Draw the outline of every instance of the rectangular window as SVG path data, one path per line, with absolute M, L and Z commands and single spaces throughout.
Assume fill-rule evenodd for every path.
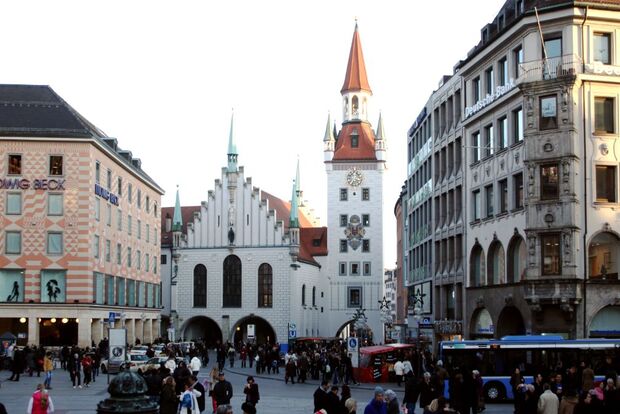
M 513 143 L 517 143 L 523 141 L 523 113 L 522 108 L 518 108 L 512 112 L 513 120 Z
M 480 190 L 476 190 L 472 192 L 472 219 L 473 221 L 480 220 L 481 216 L 481 209 Z
M 498 119 L 498 129 L 497 146 L 499 150 L 501 150 L 507 147 L 508 129 L 508 122 L 505 116 Z
M 137 239 L 140 240 L 141 238 L 142 231 L 141 220 L 137 220 Z
M 112 188 L 112 172 L 109 168 L 107 171 L 106 180 L 106 188 L 110 190 L 111 192 Z
M 523 47 L 519 46 L 513 50 L 514 74 L 515 78 L 519 77 L 520 75 L 520 67 L 523 62 Z
M 130 268 L 132 267 L 132 249 L 133 248 L 129 247 L 127 249 L 127 267 Z
M 93 240 L 93 257 L 95 258 L 99 258 L 100 244 L 100 238 L 98 235 L 94 235 Z
M 49 175 L 52 176 L 62 176 L 63 174 L 63 156 L 57 155 L 51 155 L 49 158 Z
M 495 143 L 494 136 L 494 129 L 493 125 L 489 125 L 485 127 L 485 157 L 488 157 L 494 154 Z
M 21 175 L 22 173 L 22 156 L 19 154 L 9 154 L 8 159 L 8 175 Z
M 340 201 L 347 201 L 348 197 L 348 189 L 346 188 L 340 188 Z
M 340 215 L 340 227 L 346 227 L 348 223 L 348 216 L 346 215 Z
M 147 252 L 147 254 L 145 254 L 145 272 L 149 272 L 150 270 L 150 256 Z
M 519 209 L 523 208 L 524 204 L 524 198 L 523 179 L 523 175 L 524 174 L 520 173 L 513 176 L 514 203 L 515 209 Z
M 22 198 L 21 193 L 7 193 L 7 197 L 6 212 L 7 215 L 17 215 L 21 214 L 22 206 Z
M 350 265 L 350 275 L 353 276 L 359 276 L 360 274 L 360 266 L 359 262 L 351 262 Z
M 486 91 L 487 94 L 493 94 L 494 88 L 494 74 L 493 67 L 490 67 L 485 71 Z
M 611 64 L 611 33 L 594 33 L 593 52 L 593 61 L 608 65 Z
M 95 180 L 97 184 L 100 184 L 100 180 L 101 168 L 100 163 L 97 161 L 96 160 L 95 167 Z
M 122 177 L 118 177 L 117 180 L 117 196 L 120 197 L 122 196 Z
M 136 295 L 135 280 L 128 279 L 127 282 L 127 302 L 128 306 L 136 306 Z
M 157 274 L 157 261 L 155 260 L 153 260 L 153 273 L 156 274 Z
M 48 216 L 59 216 L 63 215 L 64 198 L 62 194 L 48 193 Z
M 93 294 L 93 300 L 98 304 L 103 304 L 105 295 L 105 278 L 103 274 L 94 271 L 93 278 L 93 287 L 94 285 Z
M 508 62 L 506 57 L 504 57 L 498 62 L 499 76 L 499 85 L 501 86 L 505 86 L 508 82 Z
M 547 59 L 558 58 L 562 56 L 562 41 L 561 36 L 557 36 L 546 38 L 544 41 L 544 45 Z M 540 56 L 543 57 L 545 56 Z
M 43 303 L 62 303 L 66 302 L 66 270 L 41 270 L 40 281 L 40 301 Z
M 142 199 L 141 189 L 138 189 L 137 192 L 137 199 L 136 204 L 137 202 L 137 206 L 140 210 L 141 207 Z
M 539 127 L 541 131 L 542 130 L 554 129 L 558 127 L 557 118 L 557 96 L 555 95 L 540 97 L 540 123 Z
M 542 266 L 542 275 L 561 275 L 560 236 L 559 234 L 548 234 L 541 236 Z
M 371 262 L 363 262 L 363 275 L 366 276 L 371 276 Z
M 348 250 L 348 243 L 346 239 L 340 239 L 339 250 L 341 252 L 347 252 Z
M 129 204 L 130 203 L 132 203 L 132 184 L 130 183 L 128 183 L 128 188 L 127 195 Z
M 350 135 L 351 143 L 351 148 L 358 148 L 359 144 L 359 135 L 355 133 L 355 131 Z
M 47 254 L 52 255 L 59 255 L 63 254 L 63 232 L 47 232 Z
M 474 163 L 480 161 L 481 157 L 481 150 L 480 133 L 475 131 L 472 135 L 472 159 Z
M 145 307 L 145 282 L 138 282 L 138 289 L 137 295 L 138 293 L 138 298 L 137 305 L 141 307 Z
M 506 213 L 508 210 L 508 183 L 506 179 L 499 181 L 500 203 L 500 213 Z
M 122 263 L 122 245 L 119 243 L 117 243 L 116 246 L 116 261 L 117 265 L 121 265 Z
M 610 134 L 615 132 L 614 121 L 614 98 L 604 97 L 595 97 L 595 133 L 610 133 Z
M 604 202 L 615 203 L 617 199 L 616 192 L 616 166 L 610 166 L 596 165 L 596 202 Z
M 541 200 L 553 200 L 559 198 L 559 185 L 558 164 L 542 165 L 540 169 L 541 181 Z
M 110 305 L 114 305 L 115 303 L 115 293 L 114 276 L 108 275 L 105 276 L 106 284 L 106 304 Z
M 128 235 L 132 235 L 132 216 L 130 215 L 128 215 L 127 222 L 127 229 Z
M 21 254 L 22 250 L 22 233 L 19 231 L 6 231 L 5 250 L 5 254 Z
M 339 276 L 346 276 L 347 274 L 347 262 L 339 262 Z
M 486 217 L 488 218 L 493 216 L 494 212 L 494 192 L 493 185 L 490 185 L 485 187 L 486 204 Z
M 362 252 L 370 252 L 370 240 L 368 239 L 363 239 L 362 242 Z
M 95 212 L 95 217 L 96 221 L 100 221 L 100 199 L 96 198 L 95 199 L 95 206 L 94 204 Z
M 150 241 L 150 226 L 151 225 L 147 224 L 145 226 L 146 242 L 149 243 Z
M 167 264 L 167 255 L 163 254 L 160 257 L 160 264 L 164 265 Z
M 122 212 L 121 210 L 117 210 L 117 229 L 118 231 L 122 231 Z
M 106 263 L 111 261 L 111 241 L 107 239 L 105 241 L 104 254 Z
M 112 208 L 110 204 L 106 204 L 106 224 L 107 226 L 111 226 L 112 218 Z
M 369 227 L 370 225 L 370 218 L 369 214 L 363 214 L 362 217 L 362 225 L 365 227 Z
M 474 104 L 479 101 L 481 97 L 482 89 L 481 82 L 479 77 L 476 77 L 472 82 L 473 104 Z
M 358 308 L 362 306 L 362 288 L 360 287 L 348 287 L 348 307 L 351 308 Z
M 369 188 L 362 188 L 362 201 L 369 201 L 370 198 L 369 193 Z
M 118 305 L 123 306 L 127 305 L 126 304 L 126 297 L 125 293 L 126 287 L 126 279 L 117 276 L 116 281 L 116 287 L 117 293 L 116 291 L 117 301 Z
M 145 199 L 146 200 L 145 207 L 147 213 L 150 212 L 150 197 L 147 195 Z
M 137 270 L 141 270 L 141 252 L 142 251 L 138 250 L 136 252 L 136 266 Z

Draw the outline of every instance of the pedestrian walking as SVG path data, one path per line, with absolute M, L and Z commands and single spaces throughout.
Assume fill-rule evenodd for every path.
M 559 400 L 556 394 L 551 391 L 549 384 L 545 383 L 543 387 L 544 391 L 542 395 L 539 397 L 538 406 L 538 414 L 558 414 L 559 410 Z
M 226 380 L 225 376 L 223 371 L 219 371 L 218 381 L 215 385 L 212 392 L 213 397 L 215 400 L 218 408 L 222 405 L 226 405 L 230 404 L 230 401 L 233 396 L 233 391 L 231 383 Z
M 25 357 L 23 351 L 16 348 L 14 348 L 13 357 L 11 361 L 11 368 L 12 374 L 9 380 L 14 381 L 19 381 L 20 376 L 24 369 L 25 363 Z
M 315 391 L 313 395 L 314 407 L 314 411 L 315 413 L 322 409 L 326 409 L 328 405 L 327 395 L 329 388 L 329 382 L 324 380 L 321 384 Z
M 198 376 L 198 374 L 201 368 L 202 364 L 200 358 L 196 355 L 191 359 L 190 364 L 190 369 L 192 373 L 194 376 Z
M 393 390 L 389 389 L 387 390 L 386 390 L 384 394 L 387 405 L 387 414 L 400 414 L 400 408 L 396 394 Z
M 406 408 L 408 414 L 415 414 L 416 403 L 418 399 L 420 392 L 417 379 L 412 373 L 407 375 L 405 381 L 405 391 L 402 403 L 404 408 Z
M 197 401 L 200 414 L 202 413 L 206 407 L 206 390 L 202 383 L 199 382 L 196 375 L 193 375 L 190 377 L 191 389 L 197 391 L 196 396 Z
M 51 386 L 52 372 L 54 368 L 51 353 L 47 352 L 44 358 L 43 371 L 44 369 L 45 378 L 44 382 L 45 388 L 49 390 L 52 389 Z
M 235 350 L 233 346 L 231 344 L 227 352 L 230 366 L 230 368 L 232 368 L 234 367 L 235 355 Z
M 46 414 L 54 412 L 54 408 L 52 400 L 48 392 L 43 384 L 38 384 L 37 388 L 30 398 L 27 409 L 27 414 Z
M 387 414 L 387 405 L 384 399 L 384 391 L 382 387 L 376 386 L 374 392 L 374 396 L 372 400 L 365 406 L 364 414 Z
M 184 385 L 184 390 L 179 400 L 178 414 L 200 414 L 199 407 L 197 399 L 197 395 L 200 394 L 197 390 L 192 389 L 191 379 L 188 378 Z
M 404 374 L 404 366 L 403 362 L 399 359 L 395 362 L 394 367 L 394 372 L 396 377 L 397 385 L 400 387 L 402 383 Z
M 177 414 L 178 408 L 179 399 L 176 393 L 176 385 L 173 376 L 169 376 L 164 379 L 162 388 L 160 396 L 160 414 Z
M 246 396 L 245 401 L 255 406 L 256 406 L 260 398 L 259 389 L 257 384 L 252 376 L 247 376 L 247 383 L 244 388 L 244 393 Z
M 243 402 L 245 403 L 242 403 L 241 407 L 243 414 L 256 414 L 257 411 L 256 410 L 255 406 L 254 406 L 248 402 Z
M 86 354 L 82 360 L 81 362 L 84 375 L 84 386 L 89 388 L 92 377 L 92 369 L 93 361 L 89 354 Z
M 357 408 L 357 402 L 355 399 L 351 398 L 350 398 L 345 401 L 345 407 L 347 411 L 347 414 L 356 414 Z
M 82 388 L 81 381 L 81 360 L 79 355 L 76 351 L 72 356 L 67 362 L 69 373 L 70 371 L 70 376 L 74 390 L 76 387 Z
M 285 383 L 287 384 L 289 379 L 290 379 L 292 384 L 295 384 L 296 368 L 295 361 L 291 358 L 289 358 L 288 362 L 285 367 Z

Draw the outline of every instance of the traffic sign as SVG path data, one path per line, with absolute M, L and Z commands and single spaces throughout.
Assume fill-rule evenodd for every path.
M 358 345 L 359 345 L 358 340 L 358 338 L 354 337 L 350 337 L 348 340 L 348 346 L 349 352 L 353 352 L 357 351 Z
M 289 332 L 289 338 L 294 339 L 292 338 L 296 338 L 297 334 L 296 331 L 297 333 L 296 329 L 290 329 Z
M 115 321 L 115 316 L 116 316 L 115 312 L 109 312 L 109 317 L 108 319 L 110 323 L 114 323 Z

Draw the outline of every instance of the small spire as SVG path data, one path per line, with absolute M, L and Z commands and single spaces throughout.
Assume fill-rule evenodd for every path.
M 328 111 L 328 118 L 325 132 L 324 141 L 325 142 L 333 141 L 334 139 L 334 135 L 331 130 L 331 123 L 332 123 L 331 119 L 331 115 Z M 335 123 L 334 126 L 335 128 Z
M 299 156 L 298 154 L 297 159 L 296 175 L 295 184 L 295 190 L 298 196 L 300 196 L 299 195 L 301 191 L 300 180 Z
M 332 135 L 334 138 L 334 139 L 338 136 L 336 123 L 335 119 L 333 125 L 333 130 Z
M 177 185 L 176 199 L 175 204 L 172 223 L 172 231 L 175 232 L 181 232 L 182 230 L 182 224 L 183 226 L 182 218 L 180 201 L 179 190 L 179 186 Z
M 290 217 L 289 226 L 291 228 L 299 228 L 298 207 L 298 201 L 296 188 L 298 184 L 294 181 L 293 183 L 291 203 Z
M 228 158 L 228 172 L 237 172 L 237 161 L 238 155 L 236 146 L 234 142 L 234 108 L 231 115 L 230 131 L 229 135 L 228 154 L 227 152 Z
M 379 114 L 379 118 L 377 126 L 376 134 L 376 140 L 383 140 L 385 139 L 385 135 L 382 117 L 381 111 Z

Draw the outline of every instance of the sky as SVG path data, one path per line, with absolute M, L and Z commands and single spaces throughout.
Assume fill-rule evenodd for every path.
M 225 166 L 231 114 L 234 107 L 234 129 L 240 164 L 255 186 L 289 201 L 298 158 L 304 197 L 326 226 L 327 220 L 326 175 L 323 160 L 323 137 L 329 111 L 339 126 L 342 120 L 341 91 L 354 29 L 357 18 L 370 87 L 374 94 L 368 110 L 374 129 L 381 111 L 388 143 L 387 166 L 384 181 L 384 266 L 391 269 L 396 261 L 396 223 L 393 211 L 406 175 L 407 132 L 443 75 L 452 74 L 454 65 L 479 41 L 481 28 L 495 17 L 504 1 L 498 0 L 391 1 L 353 0 L 276 1 L 272 0 L 202 1 L 65 1 L 0 1 L 2 50 L 0 82 L 10 84 L 48 84 L 82 115 L 142 160 L 142 168 L 166 191 L 161 205 L 174 206 L 175 189 L 179 185 L 182 205 L 197 205 L 204 200 Z

